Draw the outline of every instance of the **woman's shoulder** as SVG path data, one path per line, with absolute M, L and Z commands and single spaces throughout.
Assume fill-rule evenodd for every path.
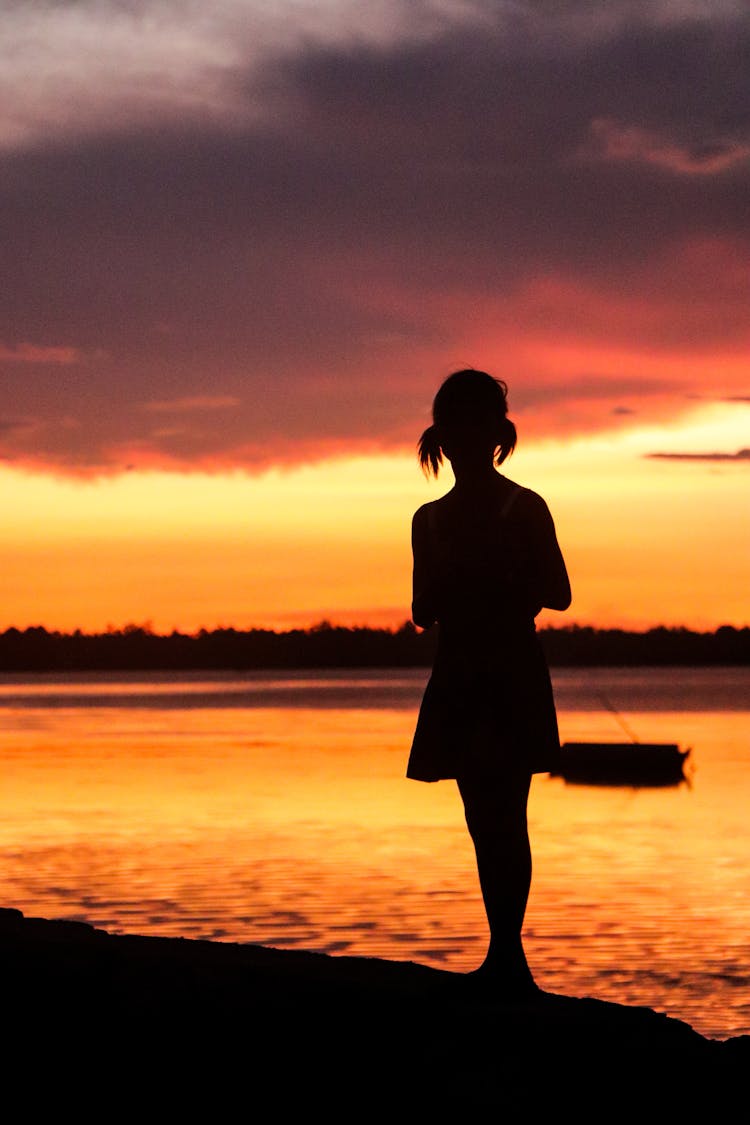
M 426 503 L 417 509 L 412 519 L 412 539 L 414 543 L 430 544 L 433 546 L 447 534 L 450 534 L 450 528 L 455 522 L 456 518 L 449 498 L 450 494 Z
M 513 517 L 531 522 L 545 522 L 551 518 L 549 507 L 544 498 L 537 492 L 532 489 L 512 481 L 507 481 L 510 488 L 506 494 L 506 499 L 503 506 L 505 514 L 512 521 Z
M 527 487 L 510 482 L 517 491 L 517 501 L 527 507 L 539 510 L 547 508 L 547 503 L 541 495 L 532 489 Z
M 537 507 L 546 506 L 546 503 L 541 495 L 528 487 L 503 475 L 500 476 L 501 486 L 500 495 L 502 499 L 507 500 L 512 498 L 514 504 L 520 503 L 528 507 Z
M 428 523 L 433 521 L 436 517 L 438 513 L 446 509 L 447 506 L 448 494 L 435 500 L 427 502 L 422 505 L 414 512 L 413 521 L 416 524 Z

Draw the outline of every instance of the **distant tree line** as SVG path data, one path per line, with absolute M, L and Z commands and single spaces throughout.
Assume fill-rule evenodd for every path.
M 0 635 L 0 672 L 44 671 L 207 670 L 248 670 L 309 668 L 422 667 L 431 665 L 437 637 L 436 628 L 422 632 L 408 622 L 396 629 L 338 626 L 324 622 L 311 628 L 287 630 L 217 628 L 212 631 L 156 633 L 148 626 L 130 625 L 100 633 L 60 633 L 37 626 L 22 630 L 10 628 Z M 712 632 L 696 632 L 683 628 L 656 627 L 642 632 L 575 626 L 541 629 L 539 635 L 551 666 L 750 665 L 750 629 L 723 625 Z

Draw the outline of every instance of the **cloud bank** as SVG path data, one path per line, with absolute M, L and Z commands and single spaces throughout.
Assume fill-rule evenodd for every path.
M 750 448 L 744 448 L 733 453 L 717 452 L 654 452 L 646 455 L 650 458 L 667 460 L 713 462 L 750 462 Z
M 746 401 L 750 159 L 750 18 L 744 5 L 671 3 L 381 3 L 368 8 L 367 23 L 352 3 L 266 5 L 144 0 L 126 5 L 86 0 L 68 4 L 10 4 L 4 11 L 0 202 L 4 219 L 0 265 L 0 456 L 10 462 L 61 472 L 116 472 L 132 466 L 254 469 L 351 451 L 414 447 L 439 379 L 457 366 L 480 365 L 507 379 L 522 436 L 568 435 L 675 416 L 698 395 Z

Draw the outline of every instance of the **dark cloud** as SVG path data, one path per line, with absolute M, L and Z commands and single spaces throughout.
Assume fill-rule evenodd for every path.
M 657 452 L 646 454 L 649 459 L 656 459 L 686 461 L 715 462 L 737 462 L 750 461 L 750 449 L 745 448 L 734 453 L 714 452 L 698 452 L 694 453 L 678 452 Z
M 0 452 L 7 458 L 77 470 L 139 464 L 256 466 L 335 451 L 413 445 L 438 378 L 457 365 L 485 366 L 509 377 L 513 401 L 540 434 L 558 426 L 562 401 L 571 430 L 611 425 L 624 396 L 637 397 L 639 414 L 655 416 L 694 391 L 694 374 L 673 374 L 665 358 L 681 352 L 741 351 L 747 345 L 747 203 L 750 174 L 750 21 L 745 17 L 648 19 L 658 6 L 623 5 L 628 18 L 588 21 L 597 5 L 515 5 L 513 20 L 494 5 L 476 6 L 476 22 L 379 43 L 307 44 L 230 74 L 235 116 L 154 115 L 149 124 L 113 119 L 79 136 L 64 131 L 5 154 L 0 193 L 4 232 L 0 271 L 0 411 L 35 421 L 1 435 Z M 588 348 L 633 350 L 631 369 L 598 373 L 583 359 Z M 578 371 L 540 362 L 534 348 L 560 345 L 581 350 Z M 644 350 L 665 357 L 663 377 L 640 371 Z M 713 389 L 729 399 L 738 388 L 714 378 Z

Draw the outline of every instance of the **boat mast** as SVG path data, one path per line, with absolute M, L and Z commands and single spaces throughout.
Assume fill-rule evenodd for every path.
M 605 706 L 615 717 L 618 723 L 633 744 L 638 744 L 639 740 L 635 734 L 605 694 L 600 691 L 599 697 Z

